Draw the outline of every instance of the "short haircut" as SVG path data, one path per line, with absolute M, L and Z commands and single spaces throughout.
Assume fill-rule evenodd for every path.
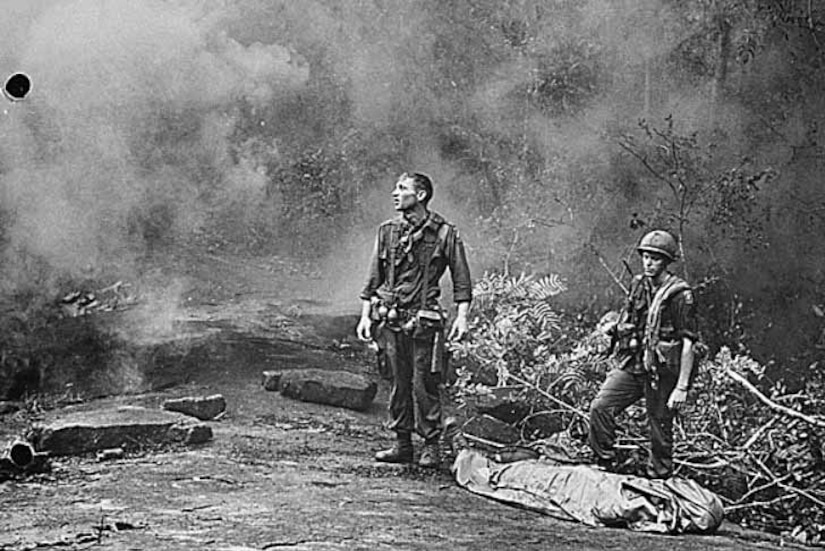
M 413 180 L 416 190 L 425 192 L 426 196 L 422 203 L 426 205 L 429 202 L 433 195 L 433 186 L 432 179 L 427 174 L 420 172 L 406 172 L 402 175 L 402 179 L 405 176 Z

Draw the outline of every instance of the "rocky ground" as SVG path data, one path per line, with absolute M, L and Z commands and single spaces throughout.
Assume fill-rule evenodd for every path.
M 159 409 L 165 399 L 223 394 L 228 407 L 221 419 L 208 422 L 215 436 L 207 444 L 134 449 L 120 458 L 99 462 L 94 454 L 53 458 L 51 472 L 0 483 L 0 548 L 9 550 L 48 549 L 212 549 L 216 550 L 271 549 L 553 549 L 728 550 L 789 547 L 787 543 L 767 535 L 743 531 L 727 523 L 718 535 L 675 537 L 641 534 L 619 529 L 596 529 L 561 521 L 478 497 L 456 486 L 448 472 L 374 463 L 371 454 L 391 443 L 391 435 L 382 430 L 389 386 L 377 376 L 369 355 L 351 338 L 355 318 L 338 303 L 320 300 L 310 279 L 284 286 L 267 266 L 203 259 L 186 263 L 184 294 L 189 293 L 176 315 L 194 336 L 186 353 L 198 361 L 183 361 L 160 388 L 147 392 L 95 399 L 45 410 L 28 405 L 24 410 L 3 415 L 0 436 L 7 440 L 24 432 L 29 425 L 81 411 L 107 410 L 125 404 Z M 379 392 L 371 408 L 362 412 L 293 400 L 262 388 L 261 372 L 282 367 L 344 369 L 379 380 Z

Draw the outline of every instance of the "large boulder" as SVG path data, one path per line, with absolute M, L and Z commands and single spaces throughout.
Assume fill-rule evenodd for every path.
M 319 369 L 283 370 L 278 381 L 278 387 L 282 395 L 304 401 L 326 404 L 361 411 L 368 410 L 377 392 L 377 383 L 361 375 L 339 370 L 331 371 Z
M 131 406 L 123 406 L 109 409 L 77 412 L 62 416 L 46 424 L 37 426 L 33 430 L 33 441 L 38 451 L 48 452 L 52 455 L 73 455 L 114 448 L 123 448 L 128 450 L 179 443 L 188 445 L 204 443 L 212 439 L 211 427 L 183 414 Z

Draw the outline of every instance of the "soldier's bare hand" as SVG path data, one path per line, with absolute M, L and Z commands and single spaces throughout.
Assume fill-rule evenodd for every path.
M 464 338 L 468 333 L 468 323 L 466 317 L 460 316 L 455 319 L 452 325 L 451 329 L 448 335 L 448 340 L 453 341 L 458 341 Z
M 675 388 L 671 393 L 667 403 L 668 408 L 673 410 L 677 410 L 686 402 L 687 396 L 687 391 Z
M 372 340 L 371 329 L 372 324 L 372 320 L 368 317 L 361 317 L 358 324 L 356 328 L 356 334 L 359 340 L 364 341 L 368 341 Z

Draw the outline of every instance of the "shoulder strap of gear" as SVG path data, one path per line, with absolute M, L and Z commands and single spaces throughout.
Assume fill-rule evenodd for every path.
M 646 320 L 645 329 L 644 344 L 647 349 L 653 350 L 659 339 L 659 332 L 661 324 L 661 313 L 664 303 L 672 297 L 681 292 L 690 289 L 689 284 L 679 277 L 674 275 L 657 290 L 649 307 Z
M 389 230 L 388 243 L 384 246 L 388 247 L 387 255 L 388 261 L 388 267 L 387 282 L 391 293 L 393 293 L 393 304 L 395 301 L 395 286 L 396 264 L 396 252 L 399 233 L 398 224 L 394 221 L 388 222 Z
M 437 237 L 434 248 L 429 252 L 423 260 L 423 278 L 421 294 L 420 309 L 426 309 L 426 304 L 429 287 L 429 266 L 435 251 L 446 239 L 450 226 L 441 216 L 436 213 L 431 213 L 429 223 L 438 224 Z

